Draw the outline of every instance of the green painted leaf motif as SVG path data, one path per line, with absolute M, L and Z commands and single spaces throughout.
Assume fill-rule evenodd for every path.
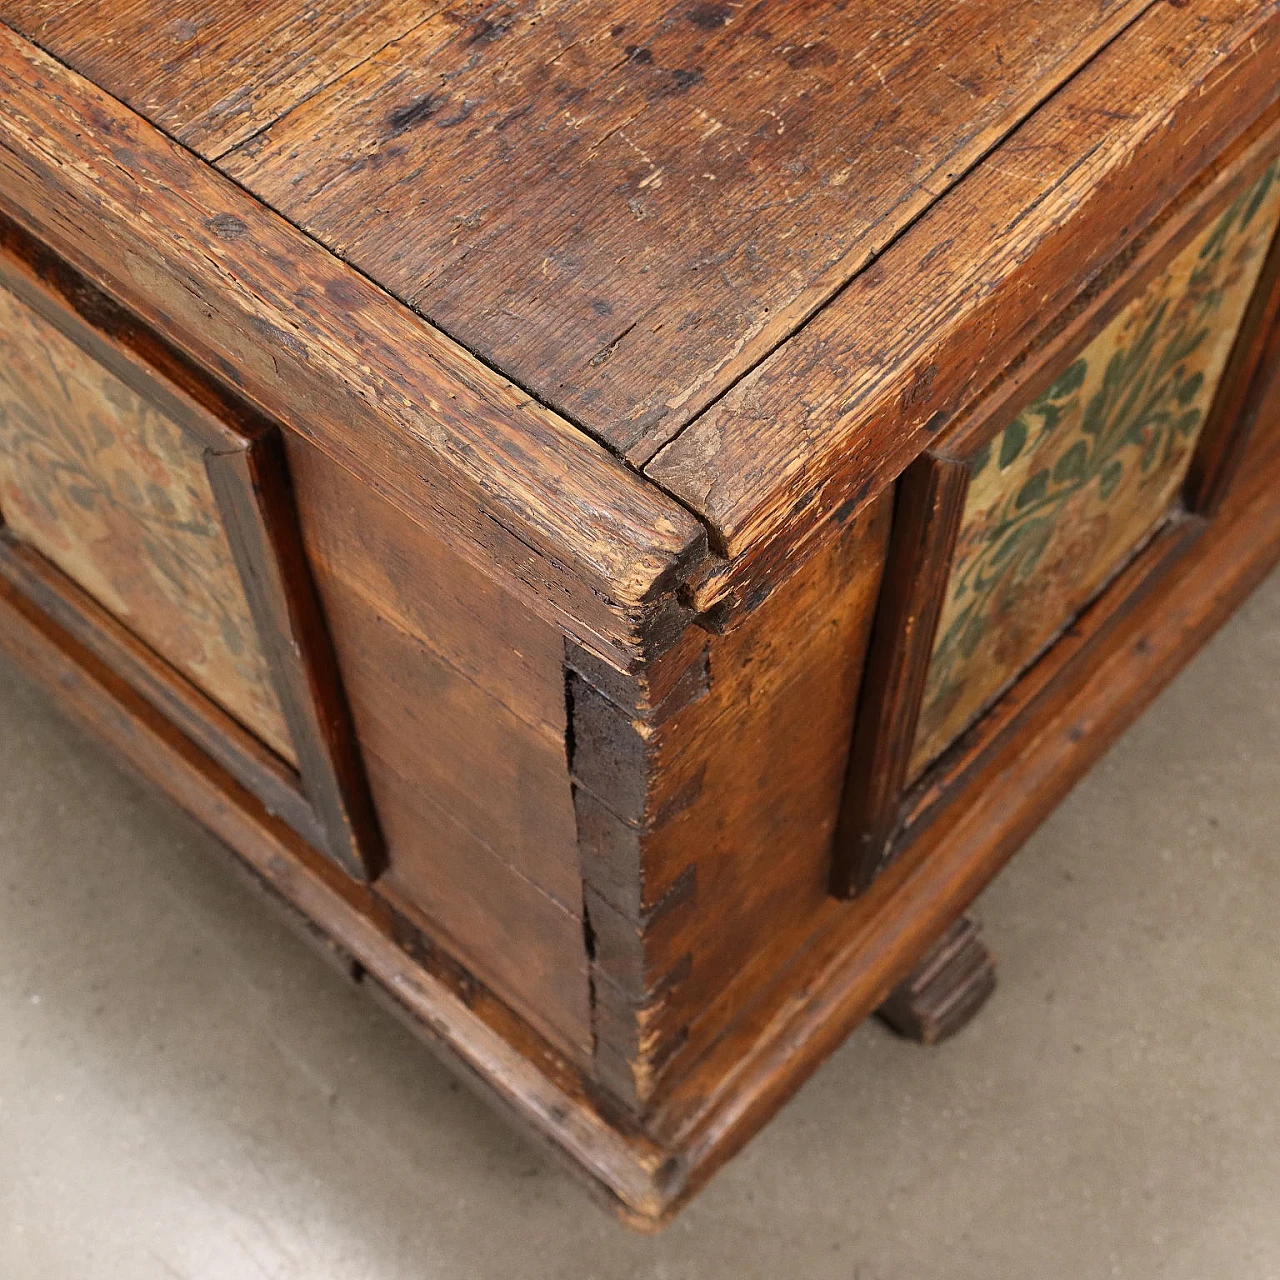
M 1234 222 L 1242 207 L 1245 197 L 1240 197 L 1227 209 L 1217 222 L 1211 235 L 1201 249 L 1198 255 L 1201 261 L 1215 257 L 1221 252 Z
M 1083 415 L 1080 428 L 1081 433 L 1087 435 L 1097 435 L 1105 424 L 1107 403 L 1108 398 L 1105 390 L 1099 390 L 1090 398 Z
M 92 512 L 96 509 L 99 495 L 96 490 L 78 485 L 68 485 L 66 491 L 73 502 L 83 510 Z
M 1057 405 L 1047 401 L 1042 401 L 1033 406 L 1033 410 L 1041 420 L 1041 436 L 1046 435 L 1052 432 L 1060 422 L 1062 415 L 1062 411 Z
M 1009 424 L 1002 435 L 998 460 L 998 465 L 1001 470 L 1007 470 L 1022 452 L 1028 438 L 1028 428 L 1020 416 Z
M 1266 198 L 1280 168 L 1277 164 L 1273 164 L 1258 180 L 1250 195 L 1239 225 L 1239 230 L 1243 231 L 1248 226 Z
M 1018 581 L 1025 581 L 1035 572 L 1044 553 L 1051 541 L 1054 529 L 1054 519 L 1049 516 L 1041 516 L 1029 522 L 1023 550 L 1016 571 Z
M 1112 390 L 1122 382 L 1128 360 L 1128 353 L 1122 348 L 1118 348 L 1113 354 L 1108 362 L 1103 378 L 1104 390 Z
M 1014 557 L 1015 553 L 1019 550 L 1032 525 L 1029 521 L 1014 527 L 1004 539 L 1000 541 L 990 559 L 990 567 L 993 571 L 1001 568 Z M 998 575 L 993 572 L 989 581 L 994 581 Z M 985 581 L 983 585 L 989 585 Z
M 1141 456 L 1140 468 L 1141 474 L 1146 475 L 1159 458 L 1162 444 L 1166 438 L 1165 432 L 1152 430 L 1147 440 Z
M 989 442 L 980 448 L 974 456 L 970 466 L 970 482 L 982 473 L 991 460 L 992 446 Z
M 1046 397 L 1053 400 L 1062 399 L 1079 389 L 1083 382 L 1087 373 L 1088 364 L 1086 359 L 1080 358 L 1073 362 L 1049 389 Z
M 960 636 L 957 648 L 959 657 L 966 661 L 972 658 L 983 638 L 986 631 L 986 619 L 984 615 L 978 614 L 971 619 Z
M 1093 487 L 1098 503 L 1113 504 L 1127 479 L 1141 501 L 1154 468 L 1173 469 L 1203 424 L 1207 374 L 1202 368 L 1189 372 L 1188 365 L 1203 362 L 1229 288 L 1237 255 L 1232 237 L 1256 218 L 1280 179 L 1278 161 L 1203 233 L 1200 248 L 1183 260 L 1191 276 L 1182 295 L 1154 290 L 1134 301 L 1113 350 L 1091 345 L 988 444 L 972 456 L 971 478 L 985 471 L 983 523 L 954 571 L 953 606 L 961 610 L 938 642 L 928 681 L 932 698 L 945 708 L 948 692 L 1001 623 L 997 620 L 1015 615 L 1024 597 L 1024 585 L 1046 555 L 1071 497 Z M 1020 475 L 1002 486 L 990 473 L 993 459 L 1002 473 L 1020 462 Z M 1070 432 L 1058 448 L 1040 449 L 1054 431 Z
M 1118 485 L 1123 473 L 1123 463 L 1118 459 L 1113 459 L 1102 471 L 1099 482 L 1099 494 L 1104 501 L 1109 500 Z
M 1034 474 L 1022 487 L 1015 499 L 1015 508 L 1021 510 L 1034 502 L 1038 501 L 1044 497 L 1047 491 L 1050 471 L 1045 467 Z
M 1204 375 L 1202 371 L 1197 371 L 1194 375 L 1184 380 L 1179 384 L 1175 397 L 1180 405 L 1186 406 L 1194 399 L 1201 389 L 1204 383 Z
M 1063 484 L 1073 481 L 1082 481 L 1086 473 L 1088 458 L 1088 445 L 1084 440 L 1078 440 L 1057 461 L 1053 470 L 1053 479 L 1056 484 Z
M 1201 410 L 1193 408 L 1186 411 L 1173 422 L 1173 431 L 1179 433 L 1185 437 L 1191 436 L 1199 427 L 1201 420 Z
M 1193 330 L 1175 335 L 1164 354 L 1165 364 L 1179 362 L 1190 356 L 1208 338 L 1210 331 L 1208 325 L 1197 330 Z M 1220 299 L 1209 296 L 1206 300 L 1206 304 L 1213 310 L 1220 304 Z
M 997 547 L 990 561 L 991 576 L 982 584 L 989 589 L 1000 581 L 1023 581 L 1034 571 L 1051 538 L 1053 530 L 1053 518 L 1048 516 L 1037 516 L 1017 525 Z M 985 618 L 985 613 L 977 612 L 975 622 Z

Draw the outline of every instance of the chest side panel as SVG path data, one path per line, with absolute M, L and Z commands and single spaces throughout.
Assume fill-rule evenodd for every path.
M 1114 574 L 1167 513 L 1183 480 L 1280 217 L 1280 168 L 1274 163 L 1175 258 L 1168 268 L 1104 328 L 1046 391 L 1023 409 L 973 461 L 967 498 L 927 682 L 910 770 L 913 777 L 1028 665 Z
M 574 772 L 593 954 L 598 1065 L 603 1078 L 623 1096 L 643 1105 L 683 1069 L 747 1006 L 762 975 L 786 963 L 835 905 L 828 892 L 831 850 L 850 732 L 884 560 L 892 503 L 887 496 L 852 522 L 742 628 L 669 655 L 680 674 L 631 691 L 580 659 L 573 686 Z
M 203 445 L 5 289 L 0 286 L 0 503 L 8 531 L 45 555 L 137 635 L 285 758 L 296 758 L 235 561 L 206 472 Z

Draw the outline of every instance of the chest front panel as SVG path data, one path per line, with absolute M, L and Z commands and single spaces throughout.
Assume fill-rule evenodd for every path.
M 8 291 L 0 287 L 0 505 L 8 531 L 43 554 L 158 653 L 286 759 L 295 755 L 206 470 L 202 444 Z

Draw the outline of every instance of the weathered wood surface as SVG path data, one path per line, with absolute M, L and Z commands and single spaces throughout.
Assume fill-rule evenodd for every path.
M 247 187 L 538 396 L 635 461 L 643 460 L 816 310 L 998 140 L 1154 0 L 1061 0 L 1052 6 L 1005 0 L 978 6 L 939 0 L 897 5 L 709 4 L 694 0 L 536 0 L 425 5 L 409 30 L 407 5 L 361 3 L 345 24 L 334 17 L 351 5 L 280 3 L 237 23 L 244 4 L 220 0 L 194 21 L 155 1 L 111 4 L 51 21 L 47 2 L 3 0 L 0 17 L 209 157 L 242 142 L 251 121 L 260 129 L 219 164 Z M 340 64 L 365 48 L 374 21 L 384 37 L 343 75 Z
M 1272 365 L 1276 376 L 1259 384 L 1259 418 L 1238 490 L 1164 584 L 1108 640 L 1101 660 L 1039 715 L 1027 743 L 1013 744 L 970 786 L 967 813 L 946 829 L 933 831 L 854 904 L 828 903 L 813 921 L 811 944 L 772 964 L 758 1000 L 640 1129 L 592 1104 L 571 1068 L 486 991 L 412 958 L 394 945 L 371 893 L 338 874 L 215 767 L 122 681 L 46 623 L 7 583 L 0 583 L 0 644 L 69 712 L 236 848 L 258 876 L 312 919 L 376 980 L 377 988 L 447 1060 L 602 1187 L 628 1220 L 651 1229 L 667 1220 L 769 1119 L 855 1024 L 881 1002 L 1048 810 L 1280 557 L 1280 365 Z
M 901 6 L 815 5 L 808 0 L 738 6 L 657 0 L 563 0 L 555 4 L 452 5 L 218 162 L 238 180 L 520 383 L 635 462 L 643 462 L 716 394 L 780 342 L 1025 114 L 1151 1 L 1071 0 L 1044 7 L 1011 0 L 977 6 L 935 0 Z
M 1251 426 L 1252 448 L 1243 458 L 1241 484 L 1246 479 L 1249 466 L 1263 449 L 1273 442 L 1280 442 L 1280 321 L 1272 327 L 1261 354 L 1258 375 L 1244 408 Z
M 429 16 L 438 5 L 413 3 L 409 0 L 344 0 L 340 3 L 302 3 L 297 0 L 213 0 L 199 4 L 162 3 L 157 0 L 114 0 L 110 3 L 69 3 L 65 0 L 7 0 L 0 8 L 0 19 L 208 159 L 234 146 Z
M 1016 733 L 991 739 L 889 871 L 851 904 L 827 894 L 830 849 L 862 660 L 883 561 L 892 480 L 959 406 L 970 403 L 1275 100 L 1280 0 L 998 7 L 932 3 L 872 11 L 784 2 L 769 9 L 685 5 L 610 15 L 586 2 L 495 8 L 425 7 L 418 27 L 366 59 L 359 7 L 350 45 L 285 67 L 265 37 L 259 54 L 281 77 L 239 115 L 227 81 L 202 105 L 185 61 L 194 142 L 249 182 L 270 179 L 322 217 L 327 179 L 352 260 L 405 272 L 392 286 L 440 320 L 449 304 L 541 371 L 530 389 L 580 425 L 537 403 L 367 279 L 76 77 L 0 29 L 0 203 L 252 403 L 293 430 L 301 518 L 389 849 L 389 869 L 368 889 L 321 869 L 291 877 L 278 823 L 107 669 L 0 581 L 0 637 L 69 705 L 329 921 L 402 990 L 436 974 L 505 1038 L 478 1067 L 651 1221 L 664 1217 L 752 1132 L 852 1025 L 889 992 L 1055 800 L 1280 553 L 1279 458 L 1254 449 L 1219 524 L 1106 615 L 1019 709 Z M 703 527 L 578 428 L 644 459 L 693 418 L 648 470 L 707 518 L 728 564 L 708 564 Z M 879 26 L 892 33 L 895 60 L 850 77 L 830 36 Z M 420 1003 L 435 1034 L 469 1023 L 434 997 Z M 251 141 L 238 131 L 275 111 L 297 84 L 298 107 Z M 350 177 L 322 119 L 350 118 Z M 111 2 L 85 10 L 84 49 L 110 26 Z M 285 0 L 253 29 L 283 32 L 299 13 Z M 127 78 L 127 57 L 104 37 L 91 55 Z M 832 144 L 835 130 L 864 111 L 880 125 Z M 230 39 L 226 0 L 215 0 L 207 33 Z M 971 166 L 1008 129 L 1007 157 Z M 688 213 L 707 206 L 721 221 L 709 231 Z M 512 1073 L 512 1045 L 540 1070 Z M 493 118 L 506 94 L 528 113 Z M 513 356 L 474 344 L 508 372 Z M 938 54 L 940 33 L 971 37 Z
M 1197 0 L 1196 5 L 1010 6 L 999 17 L 921 3 L 897 12 L 784 10 L 697 6 L 612 13 L 606 25 L 587 4 L 477 11 L 457 5 L 423 13 L 421 23 L 305 100 L 224 161 L 240 180 L 599 437 L 643 460 L 670 435 L 646 473 L 704 517 L 730 561 L 701 573 L 697 604 L 755 599 L 805 557 L 804 541 L 835 508 L 865 500 L 900 469 L 987 370 L 983 353 L 1018 349 L 1049 305 L 1040 281 L 1054 279 L 1065 298 L 1275 95 L 1277 0 Z M 1008 130 L 998 164 L 972 164 Z M 8 16 L 34 36 L 37 14 L 29 8 Z M 722 290 L 755 318 L 735 320 Z M 112 55 L 111 75 L 129 79 L 124 58 Z M 710 207 L 705 226 L 684 213 Z M 858 181 L 836 181 L 856 164 Z
M 380 614 L 426 646 L 439 659 L 535 729 L 563 742 L 566 697 L 558 666 L 563 640 L 557 629 L 530 612 L 511 593 L 472 568 L 436 534 L 426 530 L 311 445 L 292 435 L 286 442 L 290 472 L 304 519 L 308 554 L 318 572 L 340 575 L 348 589 L 376 605 Z
M 588 995 L 577 833 L 569 780 L 564 707 L 563 638 L 555 629 L 524 611 L 471 567 L 309 444 L 294 438 L 288 448 L 298 514 L 386 843 L 388 868 L 377 886 L 475 972 L 567 1051 L 582 1056 L 590 1050 Z
M 868 510 L 742 627 L 725 637 L 690 636 L 680 653 L 683 674 L 661 671 L 658 685 L 634 690 L 629 706 L 620 689 L 596 689 L 589 665 L 571 685 L 573 760 L 587 912 L 592 938 L 598 1068 L 609 1086 L 638 1108 L 648 1102 L 752 1000 L 753 983 L 742 976 L 788 956 L 827 909 L 830 855 L 858 686 L 883 564 L 891 503 L 887 500 Z
M 666 638 L 674 621 L 668 588 L 705 552 L 705 533 L 700 524 L 577 430 L 488 369 L 449 339 L 125 108 L 0 26 L 0 205 L 196 361 L 223 377 L 258 408 L 315 443 L 418 522 L 437 530 L 470 562 L 506 584 L 523 602 L 620 666 L 632 665 Z
M 924 448 L 942 426 L 1032 340 L 1045 322 L 1280 96 L 1280 1 L 1197 0 L 1187 4 L 1159 4 L 1116 40 L 1002 143 L 997 160 L 964 178 L 796 335 L 654 457 L 645 473 L 705 516 L 730 562 L 714 568 L 696 590 L 697 605 L 757 600 L 805 558 L 804 540 L 820 532 L 830 514 L 864 503 Z

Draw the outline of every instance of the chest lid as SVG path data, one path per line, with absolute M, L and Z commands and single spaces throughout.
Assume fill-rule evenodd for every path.
M 1275 98 L 1280 7 L 1272 0 L 986 0 L 899 0 L 891 4 L 582 0 L 414 5 L 384 0 L 178 5 L 119 0 L 86 8 L 0 0 L 0 18 L 147 117 L 559 415 L 618 454 L 702 518 L 721 555 L 697 589 L 701 605 L 747 589 L 743 560 L 776 562 L 830 515 L 882 488 L 947 419 L 973 379 L 1021 343 L 1058 294 L 1069 294 Z

